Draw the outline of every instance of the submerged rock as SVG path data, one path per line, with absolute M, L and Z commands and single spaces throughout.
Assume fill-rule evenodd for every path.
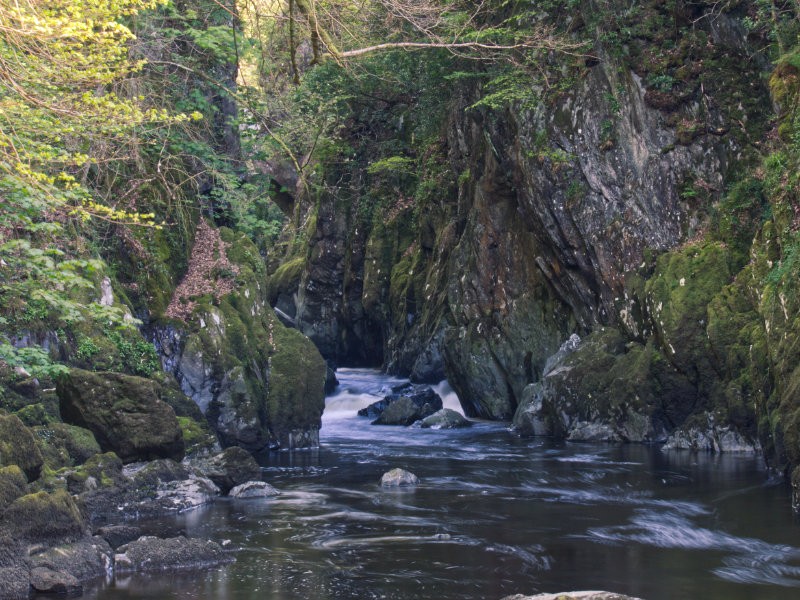
M 120 552 L 115 555 L 115 571 L 119 573 L 141 571 L 198 569 L 233 562 L 235 557 L 228 553 L 217 543 L 209 540 L 193 539 L 188 539 L 183 536 L 165 539 L 149 536 L 145 536 L 120 548 Z
M 238 485 L 230 490 L 229 496 L 240 499 L 253 498 L 258 498 L 278 495 L 281 493 L 268 483 L 261 481 L 251 481 Z
M 468 420 L 459 413 L 452 409 L 444 408 L 419 421 L 422 428 L 443 429 L 450 429 L 472 427 L 472 422 Z
M 383 475 L 380 482 L 382 487 L 394 487 L 411 486 L 416 485 L 419 481 L 418 477 L 414 474 L 401 468 L 394 468 Z

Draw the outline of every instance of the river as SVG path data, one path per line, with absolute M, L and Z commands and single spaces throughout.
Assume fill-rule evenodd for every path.
M 238 550 L 236 564 L 201 572 L 140 575 L 121 578 L 87 591 L 87 597 L 105 600 L 129 598 L 250 600 L 365 599 L 495 600 L 511 594 L 599 588 L 646 598 L 775 599 L 800 598 L 800 529 L 792 517 L 786 483 L 768 475 L 759 457 L 661 452 L 657 447 L 558 443 L 545 439 L 517 439 L 504 424 L 480 422 L 464 430 L 431 430 L 374 426 L 354 413 L 401 380 L 365 370 L 340 370 L 338 393 L 327 399 L 319 450 L 275 453 L 265 463 L 265 479 L 283 492 L 279 497 L 255 500 L 223 500 L 158 525 L 162 531 L 227 541 Z M 381 489 L 379 477 L 393 466 L 409 469 L 421 478 L 414 489 Z M 448 407 L 457 407 L 457 400 L 444 384 L 438 387 Z

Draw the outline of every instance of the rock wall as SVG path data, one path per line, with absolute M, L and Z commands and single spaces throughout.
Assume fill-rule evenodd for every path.
M 732 372 L 708 349 L 705 308 L 741 268 L 741 260 L 723 241 L 707 246 L 715 206 L 724 198 L 726 188 L 755 157 L 772 105 L 760 70 L 763 64 L 750 46 L 737 11 L 699 19 L 710 6 L 685 6 L 672 16 L 657 2 L 643 4 L 637 22 L 625 23 L 633 34 L 622 43 L 595 37 L 591 54 L 560 93 L 538 92 L 537 106 L 508 103 L 506 108 L 481 107 L 481 85 L 456 83 L 439 138 L 422 150 L 415 184 L 380 187 L 365 174 L 369 153 L 344 177 L 338 167 L 327 167 L 327 192 L 313 199 L 310 250 L 296 276 L 295 312 L 299 325 L 332 362 L 363 363 L 380 355 L 386 369 L 429 381 L 446 373 L 469 415 L 510 420 L 521 403 L 530 401 L 529 385 L 543 380 L 545 363 L 574 332 L 582 337 L 605 325 L 618 330 L 622 344 L 636 344 L 636 359 L 617 347 L 605 359 L 648 363 L 638 373 L 645 380 L 655 371 L 674 381 L 676 398 L 659 399 L 658 389 L 633 402 L 649 422 L 635 437 L 655 439 L 681 425 L 691 413 L 725 407 L 725 414 L 753 435 L 753 413 L 742 416 L 722 388 Z M 375 139 L 408 137 L 391 106 L 382 129 L 372 130 Z M 573 21 L 575 30 L 592 37 L 593 8 L 587 3 Z M 371 219 L 363 219 L 363 204 L 381 193 L 391 196 Z M 662 19 L 674 16 L 680 37 L 654 32 Z M 576 398 L 572 421 L 591 414 Z M 649 386 L 643 379 L 626 392 Z M 719 354 L 727 354 L 727 341 L 720 341 Z M 666 411 L 654 404 L 678 402 Z

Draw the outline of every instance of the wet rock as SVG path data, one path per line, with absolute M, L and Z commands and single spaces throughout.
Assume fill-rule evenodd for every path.
M 191 467 L 166 459 L 144 464 L 131 464 L 126 467 L 119 480 L 81 494 L 79 498 L 91 523 L 117 522 L 121 519 L 156 518 L 190 510 L 211 502 L 220 495 L 220 490 L 213 482 Z
M 273 496 L 281 494 L 280 492 L 268 483 L 261 481 L 251 481 L 238 485 L 229 491 L 229 495 L 232 497 L 241 499 L 252 498 L 260 498 Z
M 77 596 L 83 594 L 83 587 L 76 577 L 63 571 L 57 571 L 44 567 L 36 567 L 31 570 L 30 577 L 30 585 L 36 592 L 50 594 L 55 594 L 65 596 Z
M 311 341 L 298 331 L 284 326 L 270 306 L 268 300 L 265 265 L 257 249 L 246 236 L 223 228 L 220 234 L 229 261 L 239 269 L 236 288 L 213 305 L 200 303 L 186 320 L 192 325 L 159 327 L 155 330 L 156 344 L 166 371 L 173 374 L 183 392 L 196 403 L 217 435 L 222 446 L 239 446 L 250 452 L 259 452 L 269 447 L 289 448 L 318 445 L 318 435 L 324 403 L 326 364 Z
M 141 528 L 129 525 L 108 525 L 99 528 L 95 533 L 106 541 L 111 548 L 115 550 L 121 546 L 137 539 L 141 536 Z
M 384 409 L 380 416 L 371 423 L 374 425 L 392 425 L 407 426 L 436 412 L 437 408 L 435 405 L 427 404 L 419 405 L 410 398 L 401 396 Z
M 54 571 L 68 573 L 80 581 L 85 581 L 103 576 L 110 575 L 113 569 L 113 551 L 106 541 L 99 537 L 85 537 L 77 542 L 53 547 L 30 557 L 31 568 L 46 568 Z
M 63 421 L 91 430 L 104 452 L 113 451 L 126 463 L 161 458 L 183 459 L 184 444 L 181 430 L 174 411 L 168 404 L 159 399 L 155 381 L 113 372 L 95 373 L 73 368 L 68 375 L 59 379 L 57 387 Z
M 15 415 L 0 415 L 0 466 L 17 465 L 25 474 L 29 482 L 39 478 L 44 460 L 35 440 L 33 432 Z
M 641 600 L 637 598 L 612 592 L 598 591 L 578 591 L 574 592 L 561 592 L 553 594 L 546 593 L 529 596 L 520 594 L 505 597 L 503 600 Z
M 662 447 L 662 451 L 676 450 L 707 451 L 718 453 L 728 452 L 733 453 L 757 453 L 761 451 L 760 444 L 756 441 L 751 440 L 728 425 L 716 425 L 713 415 L 706 413 L 704 420 L 701 415 L 691 420 L 694 424 L 687 424 L 672 433 Z
M 33 543 L 55 544 L 74 541 L 87 534 L 87 526 L 80 511 L 70 495 L 64 490 L 56 490 L 51 493 L 42 491 L 22 496 L 13 501 L 3 513 L 2 521 L 15 538 Z
M 200 470 L 219 487 L 223 494 L 227 493 L 233 488 L 243 483 L 261 478 L 261 468 L 250 453 L 239 447 L 230 447 L 209 459 L 198 463 Z
M 577 441 L 642 442 L 663 442 L 671 423 L 682 422 L 695 406 L 697 391 L 687 378 L 673 368 L 651 342 L 645 345 L 627 340 L 618 329 L 600 328 L 582 340 L 574 350 L 559 353 L 558 360 L 550 363 L 550 369 L 540 382 L 525 387 L 514 418 L 514 429 L 522 435 L 549 435 Z
M 410 424 L 417 420 L 425 417 L 442 408 L 442 401 L 438 394 L 430 387 L 423 385 L 404 384 L 394 388 L 391 394 L 365 408 L 358 411 L 358 415 L 380 420 L 384 419 L 388 421 L 375 424 Z M 386 410 L 401 399 L 405 399 L 403 403 L 385 417 L 383 417 Z
M 452 409 L 444 408 L 419 421 L 422 428 L 443 429 L 451 429 L 468 427 L 472 426 L 472 422 L 463 417 L 461 414 Z
M 380 482 L 382 487 L 397 487 L 412 486 L 416 485 L 419 481 L 418 477 L 414 474 L 401 468 L 394 468 L 383 475 Z
M 160 570 L 167 571 L 205 568 L 222 564 L 233 562 L 234 558 L 230 553 L 225 552 L 221 546 L 213 541 L 180 537 L 164 539 L 150 536 L 145 536 L 120 548 L 115 557 L 115 571 L 119 573 L 139 571 L 155 571 Z

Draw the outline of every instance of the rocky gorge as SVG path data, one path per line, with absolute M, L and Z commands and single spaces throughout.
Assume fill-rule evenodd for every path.
M 800 191 L 800 65 L 796 6 L 787 2 L 768 12 L 763 2 L 546 2 L 537 8 L 504 4 L 467 21 L 483 21 L 481 33 L 521 34 L 544 24 L 559 43 L 501 58 L 427 49 L 426 59 L 404 51 L 369 56 L 350 70 L 328 42 L 295 43 L 286 60 L 240 57 L 237 35 L 255 36 L 248 11 L 232 2 L 163 5 L 143 20 L 132 55 L 141 56 L 144 81 L 183 112 L 172 121 L 176 138 L 154 144 L 181 158 L 167 176 L 164 156 L 143 154 L 112 178 L 89 160 L 80 180 L 106 198 L 131 199 L 130 214 L 57 207 L 14 222 L 5 206 L 30 207 L 11 174 L 0 179 L 0 515 L 0 597 L 27 597 L 31 591 L 77 594 L 84 581 L 130 571 L 206 567 L 235 560 L 236 548 L 176 534 L 163 539 L 138 525 L 231 498 L 275 496 L 261 468 L 275 453 L 319 449 L 325 396 L 334 390 L 339 367 L 372 367 L 410 380 L 360 410 L 372 423 L 435 430 L 464 428 L 487 421 L 507 423 L 516 436 L 575 442 L 658 445 L 666 451 L 753 454 L 792 485 L 794 510 L 800 506 Z M 276 96 L 253 103 L 247 84 L 255 65 L 276 64 Z M 446 407 L 430 386 L 447 379 L 465 416 Z M 38 242 L 27 260 L 33 274 L 22 276 L 11 259 Z M 50 281 L 55 257 L 69 255 L 69 264 Z M 49 240 L 51 225 L 70 225 Z M 64 182 L 80 170 L 70 163 Z

